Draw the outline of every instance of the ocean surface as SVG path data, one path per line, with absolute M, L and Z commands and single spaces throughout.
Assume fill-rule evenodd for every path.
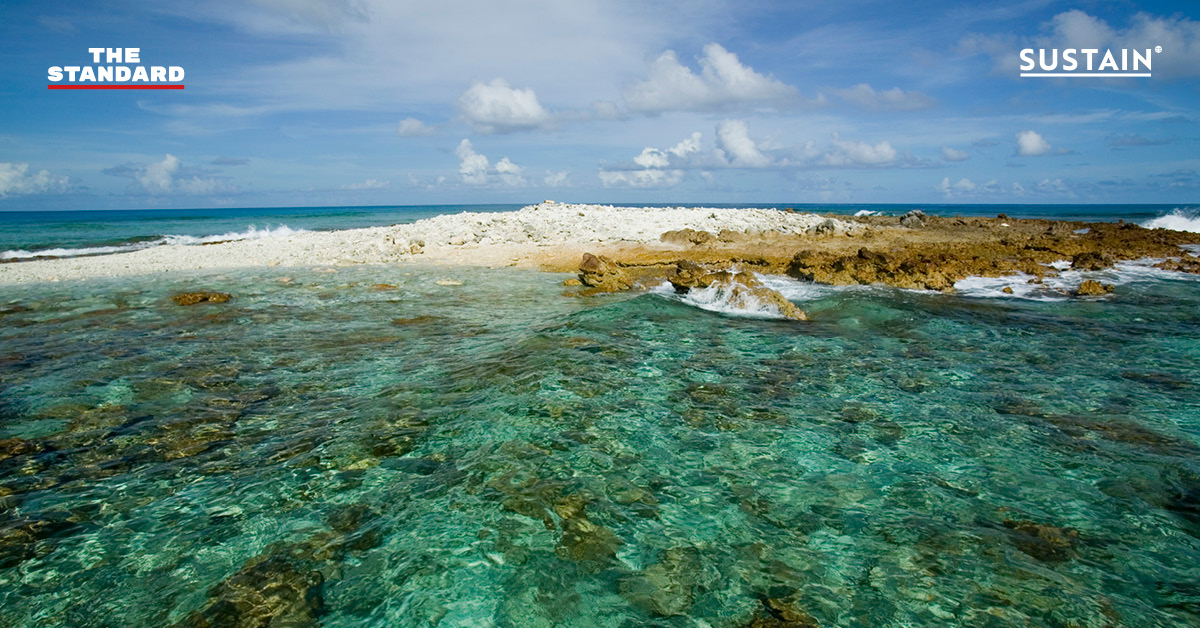
M 455 627 L 1036 626 L 1200 626 L 1200 279 L 1134 264 L 1094 273 L 1063 272 L 1064 285 L 1094 277 L 1117 286 L 1110 298 L 1077 301 L 973 279 L 952 295 L 879 288 L 831 288 L 770 276 L 766 281 L 810 313 L 810 323 L 776 320 L 668 291 L 566 298 L 561 275 L 526 271 L 406 266 L 253 269 L 0 287 L 0 626 L 84 628 L 119 626 Z M 53 215 L 43 221 L 0 213 L 5 250 L 126 246 L 133 238 L 204 237 L 271 229 L 315 229 L 392 224 L 445 208 L 346 208 Z M 1176 207 L 923 207 L 928 213 L 1033 215 L 1054 210 L 1080 218 L 1194 220 Z M 230 292 L 229 303 L 177 306 L 169 296 L 194 289 Z M 838 212 L 907 210 L 859 206 Z

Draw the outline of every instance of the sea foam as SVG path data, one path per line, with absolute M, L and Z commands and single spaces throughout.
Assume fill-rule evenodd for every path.
M 258 229 L 252 225 L 245 231 L 206 236 L 166 235 L 160 238 L 120 245 L 70 248 L 56 248 L 33 250 L 18 249 L 0 252 L 0 260 L 15 260 L 41 258 L 53 258 L 74 257 L 129 252 L 161 245 L 195 245 L 288 236 L 306 232 L 302 229 L 292 229 L 284 225 L 272 228 Z
M 1189 232 L 1200 233 L 1200 215 L 1192 208 L 1177 208 L 1170 213 L 1144 222 L 1140 226 L 1151 229 L 1158 228 Z

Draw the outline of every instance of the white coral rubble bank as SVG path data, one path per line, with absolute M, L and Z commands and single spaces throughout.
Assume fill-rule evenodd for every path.
M 785 212 L 772 209 L 689 208 L 640 208 L 546 202 L 511 212 L 443 215 L 402 225 L 326 232 L 301 232 L 275 237 L 200 245 L 169 244 L 131 252 L 99 256 L 40 260 L 0 264 L 0 284 L 148 274 L 174 271 L 279 266 L 378 264 L 401 262 L 448 264 L 495 265 L 500 255 L 506 260 L 524 250 L 551 246 L 656 242 L 665 231 L 688 229 L 717 233 L 725 229 L 752 234 L 764 233 L 799 234 L 817 231 L 849 234 L 861 226 L 811 214 Z

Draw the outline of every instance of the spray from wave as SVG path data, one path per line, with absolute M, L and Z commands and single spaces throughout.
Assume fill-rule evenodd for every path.
M 1143 222 L 1141 226 L 1151 229 L 1158 228 L 1189 232 L 1200 233 L 1200 216 L 1194 208 L 1176 208 L 1171 213 Z
M 119 245 L 70 248 L 54 248 L 31 250 L 18 249 L 0 252 L 0 260 L 9 261 L 42 258 L 55 258 L 74 257 L 129 252 L 161 245 L 198 245 L 222 242 L 260 239 L 274 237 L 283 237 L 306 232 L 302 229 L 292 229 L 284 225 L 272 228 L 258 229 L 251 225 L 246 231 L 204 236 L 166 235 L 156 239 L 145 240 Z

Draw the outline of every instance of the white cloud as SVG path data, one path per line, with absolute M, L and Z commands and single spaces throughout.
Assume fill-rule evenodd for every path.
M 28 163 L 22 163 L 0 162 L 0 199 L 9 195 L 42 193 L 66 190 L 68 182 L 67 177 L 53 175 L 44 169 L 34 173 L 30 173 Z
M 544 179 L 544 184 L 549 187 L 562 187 L 568 184 L 568 171 L 560 171 L 558 172 L 547 172 L 547 173 Z
M 937 103 L 934 99 L 920 92 L 906 92 L 898 87 L 887 90 L 877 91 L 866 83 L 860 83 L 850 88 L 831 90 L 841 99 L 864 109 L 876 111 L 904 111 L 924 109 L 932 107 Z
M 1053 194 L 1063 194 L 1074 195 L 1066 183 L 1060 178 L 1051 179 L 1046 178 L 1036 184 L 1035 187 L 1038 191 Z
M 750 168 L 763 168 L 772 164 L 772 160 L 761 152 L 757 143 L 749 137 L 748 124 L 742 120 L 723 120 L 718 125 L 716 131 L 721 156 L 732 166 Z
M 946 161 L 958 162 L 967 160 L 971 155 L 966 151 L 958 150 L 948 146 L 943 145 L 941 149 L 942 158 Z
M 658 113 L 668 111 L 704 111 L 725 109 L 737 104 L 766 104 L 779 103 L 796 97 L 798 90 L 771 77 L 760 74 L 740 62 L 737 56 L 715 42 L 704 46 L 704 57 L 699 60 L 700 72 L 696 73 L 680 63 L 674 51 L 667 50 L 651 63 L 647 79 L 629 86 L 623 95 L 629 110 L 646 113 Z
M 463 184 L 481 186 L 498 183 L 513 187 L 525 185 L 526 181 L 522 175 L 523 169 L 514 163 L 505 156 L 492 168 L 489 159 L 485 156 L 476 152 L 468 139 L 463 139 L 455 150 L 460 161 L 459 170 Z
M 951 183 L 949 177 L 945 177 L 936 188 L 948 199 L 972 193 L 976 191 L 977 187 L 973 182 L 966 178 L 961 179 L 955 183 Z
M 1021 131 L 1016 134 L 1017 150 L 1017 155 L 1028 156 L 1033 156 L 1044 155 L 1050 152 L 1052 148 L 1050 144 L 1037 132 L 1030 130 Z
M 414 118 L 409 117 L 402 120 L 397 124 L 396 132 L 399 136 L 404 137 L 425 136 L 433 133 L 433 128 L 427 125 L 423 122 Z
M 690 136 L 669 149 L 662 150 L 651 147 L 645 147 L 641 153 L 633 159 L 634 163 L 644 168 L 666 168 L 671 165 L 671 156 L 678 158 L 676 161 L 700 152 L 701 133 L 693 132 Z
M 819 160 L 820 165 L 835 166 L 874 166 L 887 164 L 896 161 L 897 151 L 886 141 L 881 141 L 873 145 L 866 142 L 841 140 L 836 132 L 832 143 L 833 148 Z
M 148 192 L 170 192 L 174 182 L 174 174 L 179 170 L 179 159 L 171 154 L 166 154 L 162 161 L 153 163 L 147 166 L 139 173 L 135 174 L 135 178 Z
M 108 174 L 133 178 L 146 192 L 157 194 L 174 193 L 200 195 L 232 191 L 232 187 L 218 178 L 200 176 L 206 173 L 202 170 L 185 168 L 178 158 L 168 152 L 162 160 L 143 166 L 120 166 L 102 171 Z
M 652 169 L 628 171 L 612 171 L 600 169 L 598 175 L 604 187 L 666 188 L 674 186 L 681 182 L 685 172 L 679 169 L 667 170 Z
M 488 83 L 476 82 L 459 97 L 458 104 L 459 110 L 467 121 L 477 130 L 484 133 L 502 133 L 536 128 L 545 124 L 549 120 L 549 115 L 539 102 L 533 88 L 513 89 L 505 79 L 498 78 Z
M 383 181 L 373 178 L 369 178 L 364 181 L 356 183 L 341 186 L 341 189 L 351 191 L 374 190 L 383 189 L 389 187 L 390 183 L 389 181 Z

